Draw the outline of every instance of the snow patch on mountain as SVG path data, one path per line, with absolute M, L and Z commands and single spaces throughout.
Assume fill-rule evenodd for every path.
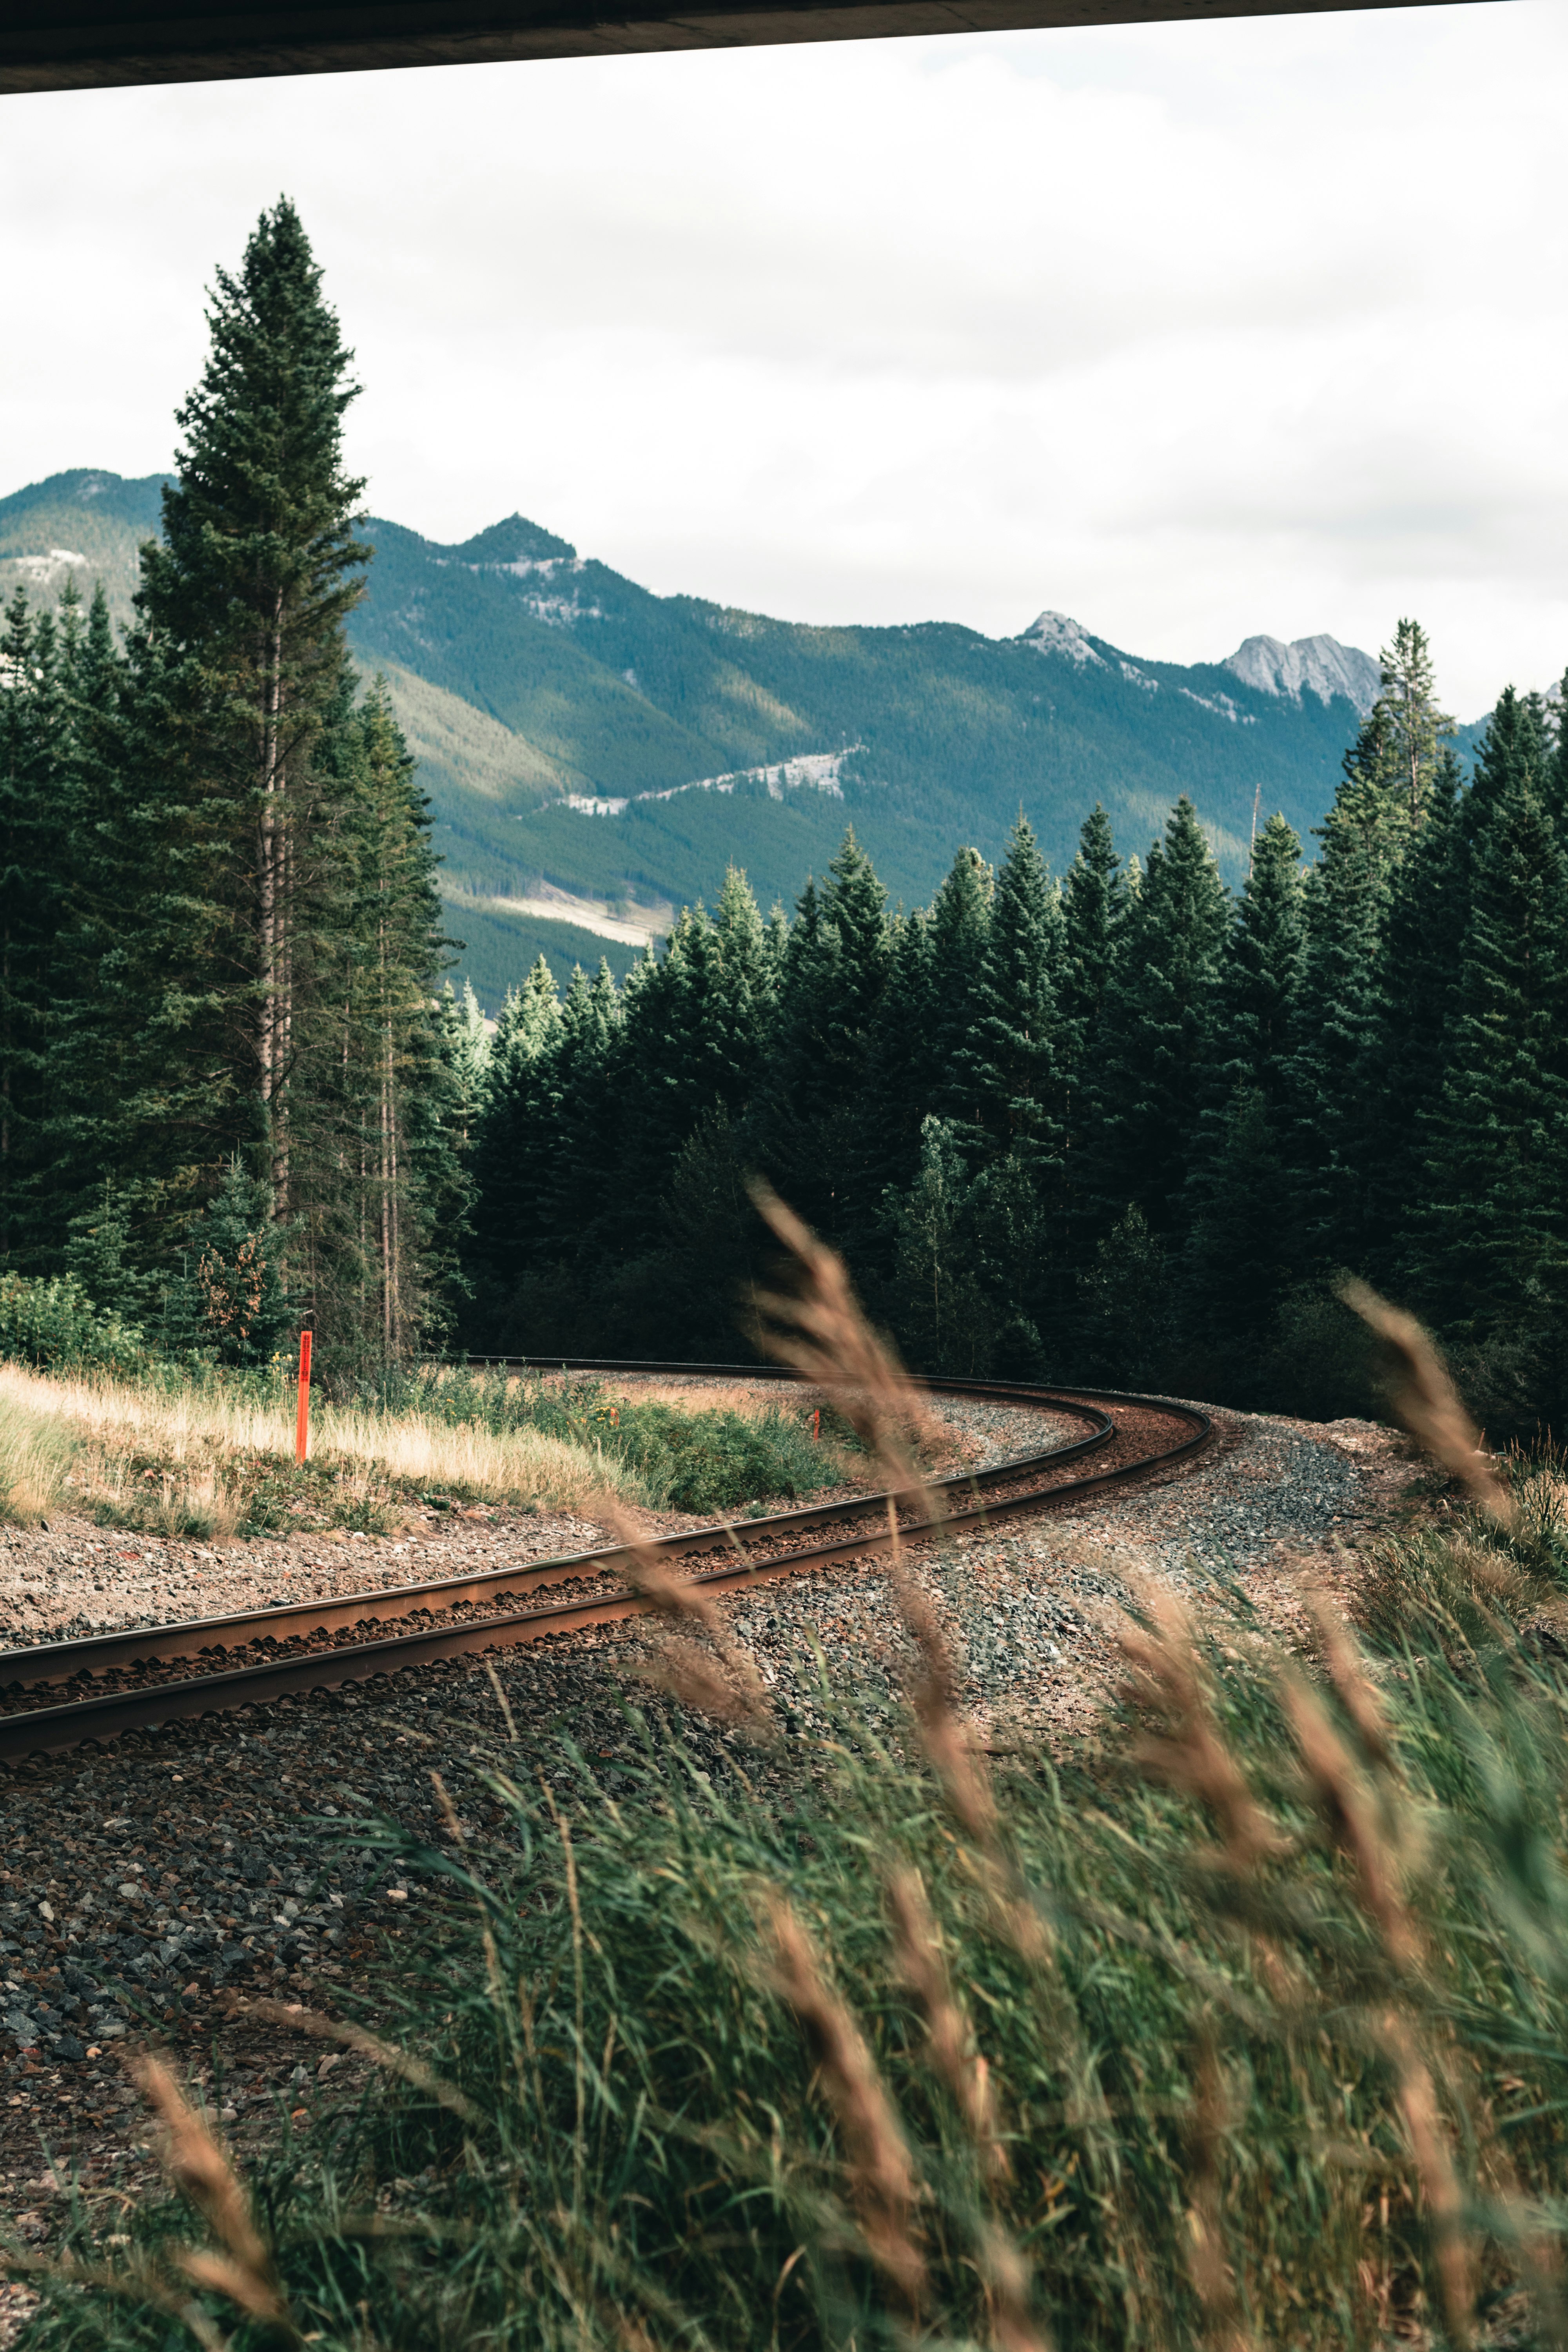
M 72 551 L 56 548 L 44 554 L 27 554 L 6 559 L 13 569 L 26 578 L 40 582 L 47 581 L 56 570 L 67 567 L 87 568 L 89 562 L 88 556 Z
M 800 755 L 790 760 L 625 797 L 601 797 L 569 793 L 561 804 L 583 814 L 598 816 L 618 816 L 634 803 L 668 802 L 687 793 L 700 791 L 732 794 L 739 783 L 763 783 L 770 799 L 782 802 L 786 793 L 809 788 L 841 801 L 845 798 L 839 775 L 845 760 L 865 747 L 856 744 L 837 752 Z
M 1339 695 L 1348 699 L 1363 719 L 1370 711 L 1381 689 L 1380 665 L 1360 649 L 1344 646 L 1330 635 L 1321 634 L 1289 643 L 1263 635 L 1250 636 L 1221 665 L 1254 689 L 1300 703 L 1308 689 L 1325 704 Z
M 560 921 L 621 945 L 642 948 L 669 932 L 676 910 L 668 900 L 639 906 L 624 898 L 610 901 L 568 891 L 542 880 L 525 894 L 453 894 L 450 903 L 459 909 L 468 904 L 502 915 L 518 915 Z
M 521 600 L 525 609 L 541 621 L 553 626 L 571 626 L 579 621 L 605 618 L 604 610 L 595 604 L 584 604 L 576 598 L 563 596 L 524 595 Z
M 1254 725 L 1258 722 L 1255 714 L 1241 712 L 1232 698 L 1223 692 L 1212 698 L 1183 686 L 1177 691 L 1202 708 L 1226 719 L 1232 724 Z
M 559 571 L 579 575 L 585 570 L 587 560 L 580 556 L 518 560 L 502 562 L 471 562 L 466 567 L 475 572 L 496 572 L 521 579 L 535 576 L 552 581 Z
M 839 775 L 846 758 L 864 747 L 856 745 L 839 752 L 802 755 L 773 765 L 766 765 L 658 792 L 637 795 L 639 800 L 668 801 L 688 791 L 701 790 L 732 793 L 737 783 L 749 782 L 763 783 L 770 799 L 782 802 L 786 792 L 810 788 L 842 801 L 844 795 Z
M 552 626 L 571 627 L 579 622 L 605 618 L 604 610 L 595 603 L 584 603 L 575 589 L 559 593 L 560 583 L 582 575 L 588 561 L 578 554 L 498 561 L 463 561 L 460 567 L 477 574 L 502 574 L 522 582 L 539 583 L 536 593 L 524 593 L 520 601 L 535 618 Z M 433 559 L 440 569 L 447 569 L 452 559 L 440 557 Z

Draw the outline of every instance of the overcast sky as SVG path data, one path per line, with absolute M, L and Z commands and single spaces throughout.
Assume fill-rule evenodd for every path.
M 519 509 L 643 582 L 816 622 L 955 619 L 1005 635 L 1053 605 L 1131 652 L 1182 661 L 1223 656 L 1246 635 L 1331 633 L 1374 652 L 1404 612 L 1427 624 L 1450 704 L 1473 717 L 1507 680 L 1542 685 L 1568 663 L 1568 215 L 1561 163 L 1568 101 L 1568 0 L 1484 0 L 1484 5 L 1274 18 L 0 99 L 0 491 L 76 464 L 144 474 L 171 461 L 174 407 L 201 366 L 203 289 L 279 191 L 299 202 L 363 376 L 350 441 L 374 510 L 447 540 Z

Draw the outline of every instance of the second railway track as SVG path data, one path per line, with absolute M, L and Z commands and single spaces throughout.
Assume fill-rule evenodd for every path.
M 549 1639 L 643 1613 L 649 1605 L 626 1580 L 629 1548 L 616 1544 L 458 1577 L 0 1652 L 0 1759 L 66 1748 L 177 1718 L 237 1710 L 299 1693 L 392 1675 L 433 1660 Z M 1083 1434 L 988 1467 L 928 1482 L 941 1517 L 900 1517 L 900 1538 L 910 1543 L 1067 1504 L 1175 1466 L 1209 1443 L 1214 1425 L 1199 1409 L 1160 1398 L 945 1379 L 918 1383 L 931 1393 L 1031 1407 L 1083 1423 Z M 643 1546 L 711 1594 L 849 1561 L 888 1549 L 888 1495 L 872 1494 L 648 1539 Z M 567 1359 L 565 1369 L 637 1374 L 789 1378 L 763 1368 Z

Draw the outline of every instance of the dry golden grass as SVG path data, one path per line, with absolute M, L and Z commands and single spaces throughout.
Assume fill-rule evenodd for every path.
M 199 1390 L 174 1391 L 93 1376 L 52 1378 L 14 1364 L 0 1366 L 0 1480 L 11 1478 L 13 1517 L 58 1502 L 68 1473 L 78 1499 L 177 1530 L 197 1521 L 221 1536 L 236 1525 L 246 1479 L 258 1460 L 288 1465 L 295 1454 L 293 1396 L 280 1388 L 275 1405 Z M 634 1473 L 595 1446 L 569 1443 L 526 1428 L 497 1434 L 469 1423 L 457 1426 L 418 1412 L 392 1415 L 321 1404 L 312 1412 L 311 1459 L 332 1474 L 346 1505 L 367 1504 L 389 1486 L 457 1492 L 491 1502 L 577 1510 L 603 1493 L 634 1503 L 641 1497 Z
M 634 1501 L 639 1493 L 634 1474 L 596 1446 L 572 1444 L 527 1428 L 498 1434 L 469 1423 L 456 1427 L 416 1413 L 392 1417 L 329 1408 L 321 1414 L 314 1441 L 322 1457 L 374 1468 L 390 1478 L 421 1486 L 447 1486 L 499 1501 L 531 1501 L 557 1507 L 579 1507 L 605 1492 Z
M 0 1385 L 0 1517 L 26 1525 L 36 1525 L 59 1505 L 75 1451 L 69 1433 L 46 1411 L 12 1397 Z

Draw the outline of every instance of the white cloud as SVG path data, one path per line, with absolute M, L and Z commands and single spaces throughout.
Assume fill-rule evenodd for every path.
M 1258 630 L 1289 638 L 1324 629 L 1374 650 L 1404 611 L 1433 630 L 1451 701 L 1469 715 L 1507 678 L 1542 683 L 1568 660 L 1568 231 L 1558 189 L 1568 25 L 1563 0 L 368 76 L 0 100 L 6 335 L 0 354 L 1 488 L 81 462 L 140 472 L 168 461 L 172 410 L 201 365 L 201 290 L 280 189 L 300 202 L 363 373 L 353 443 L 376 509 L 439 537 L 458 537 L 517 507 L 643 580 L 814 620 L 954 618 L 1004 632 L 1051 605 L 1146 656 L 1213 658 Z

